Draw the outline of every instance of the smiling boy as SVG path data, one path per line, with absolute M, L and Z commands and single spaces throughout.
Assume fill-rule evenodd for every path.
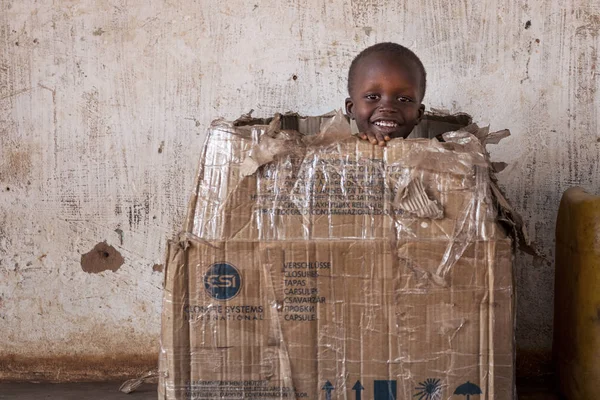
M 423 117 L 425 107 L 422 103 L 426 87 L 426 72 L 420 59 L 410 50 L 405 47 L 395 43 L 379 43 L 364 50 L 354 58 L 351 64 L 348 75 L 348 87 L 349 97 L 345 101 L 347 115 L 356 121 L 360 138 L 382 146 L 388 141 L 396 137 L 406 138 Z

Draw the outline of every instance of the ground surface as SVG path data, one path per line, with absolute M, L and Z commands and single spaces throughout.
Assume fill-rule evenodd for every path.
M 66 384 L 44 384 L 20 383 L 0 384 L 0 400 L 10 400 L 14 399 L 23 400 L 117 400 L 121 399 L 138 400 L 155 400 L 157 397 L 155 385 L 149 384 L 144 385 L 135 392 L 130 394 L 125 394 L 118 391 L 120 383 L 114 382 L 112 383 L 88 383 Z M 533 381 L 519 385 L 519 400 L 560 400 L 550 389 L 551 382 Z
M 121 383 L 117 382 L 109 382 L 107 383 L 85 383 L 63 384 L 48 384 L 16 383 L 0 384 L 0 400 L 94 400 L 157 400 L 156 385 L 148 384 L 142 386 L 129 395 L 118 391 Z

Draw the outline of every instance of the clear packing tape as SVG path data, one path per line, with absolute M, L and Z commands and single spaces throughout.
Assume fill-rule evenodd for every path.
M 480 394 L 482 399 L 510 399 L 514 394 L 514 327 L 512 243 L 527 244 L 522 224 L 496 185 L 494 173 L 501 165 L 491 163 L 484 146 L 508 135 L 507 131 L 491 133 L 474 125 L 431 139 L 392 140 L 383 148 L 355 138 L 346 117 L 339 110 L 320 117 L 302 117 L 292 113 L 268 119 L 254 119 L 248 114 L 233 122 L 215 121 L 208 132 L 183 234 L 169 245 L 164 291 L 159 399 L 264 398 L 344 399 L 364 390 L 365 398 L 384 399 L 408 398 L 435 399 Z
M 443 240 L 448 242 L 446 257 L 435 273 L 440 280 L 452 266 L 453 260 L 459 259 L 466 244 L 475 240 L 486 240 L 497 234 L 497 220 L 502 222 L 523 249 L 528 249 L 528 242 L 521 218 L 510 206 L 497 185 L 485 146 L 509 135 L 508 131 L 489 133 L 488 129 L 470 125 L 463 130 L 443 134 L 444 143 L 434 139 L 393 140 L 384 147 L 374 146 L 353 136 L 346 118 L 339 110 L 321 117 L 277 116 L 264 125 L 253 125 L 252 122 L 267 122 L 245 116 L 233 123 L 220 120 L 214 122 L 208 136 L 188 214 L 187 231 L 205 240 L 309 240 L 332 239 L 396 239 L 400 244 L 404 239 Z M 290 125 L 310 130 L 301 133 L 281 126 Z

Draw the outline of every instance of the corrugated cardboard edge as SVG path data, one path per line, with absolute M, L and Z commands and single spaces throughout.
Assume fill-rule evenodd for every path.
M 159 357 L 159 373 L 158 400 L 179 398 L 175 392 L 175 388 L 169 388 L 166 383 L 171 381 L 175 387 L 186 387 L 190 377 L 190 338 L 189 325 L 183 311 L 174 308 L 188 303 L 189 294 L 188 283 L 188 254 L 187 249 L 189 244 L 188 235 L 180 234 L 177 241 L 171 240 L 168 244 L 164 275 L 161 330 L 161 349 Z M 173 288 L 188 289 L 179 293 L 180 297 L 175 301 L 168 301 L 168 296 L 173 296 Z M 183 322 L 180 326 L 172 322 L 178 318 Z M 167 354 L 164 349 L 170 349 L 173 354 Z M 177 375 L 176 379 L 170 376 L 170 374 Z M 176 369 L 179 374 L 173 374 Z M 186 352 L 181 349 L 188 349 Z
M 420 218 L 437 219 L 443 218 L 444 214 L 443 208 L 436 200 L 430 199 L 426 192 L 422 182 L 419 180 L 414 179 L 409 182 L 407 186 L 397 191 L 393 204 L 397 208 L 403 210 Z
M 210 134 L 210 129 L 207 133 L 202 149 L 200 159 L 201 161 L 198 166 L 195 177 L 194 181 L 193 190 L 190 197 L 188 205 L 188 212 L 184 223 L 183 232 L 192 232 L 194 224 L 194 218 L 196 211 L 196 207 L 198 200 L 198 193 L 200 185 L 201 184 L 204 171 L 204 162 L 206 158 L 207 147 L 209 142 Z M 167 276 L 166 270 L 164 271 L 165 277 Z

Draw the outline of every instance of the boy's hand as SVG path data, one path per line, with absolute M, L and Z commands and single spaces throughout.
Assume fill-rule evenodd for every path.
M 370 132 L 366 133 L 362 132 L 357 135 L 360 139 L 368 141 L 374 145 L 385 146 L 387 141 L 390 141 L 391 139 L 388 135 L 385 136 L 379 133 L 374 133 Z

